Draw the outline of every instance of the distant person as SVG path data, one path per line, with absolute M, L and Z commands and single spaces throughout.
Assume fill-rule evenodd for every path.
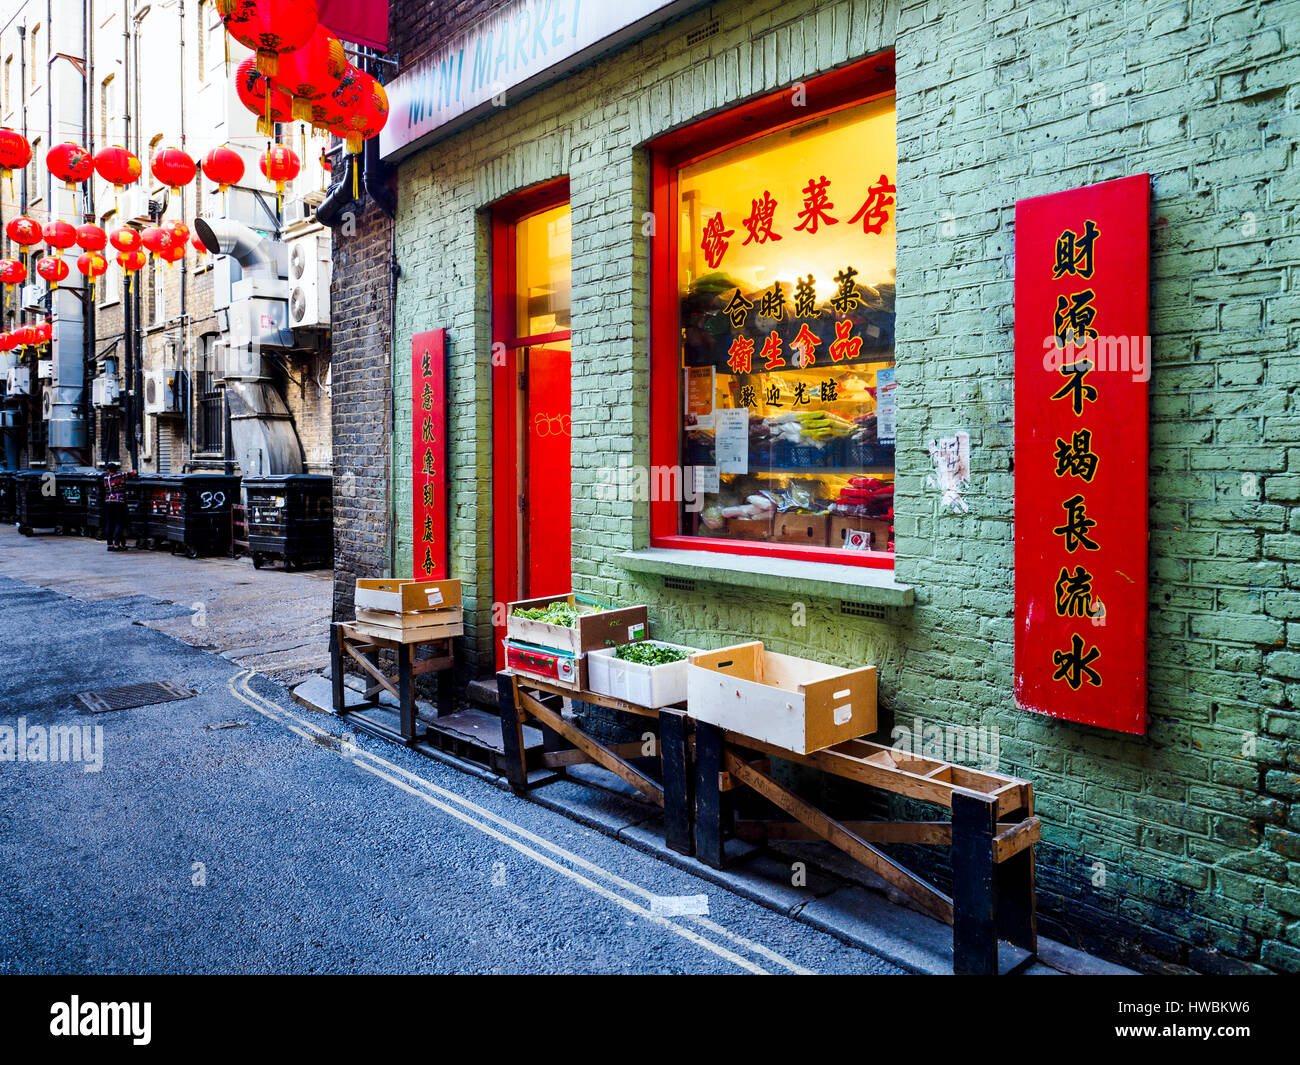
M 127 550 L 126 538 L 128 533 L 128 510 L 125 493 L 126 482 L 135 476 L 135 472 L 123 473 L 119 462 L 111 461 L 106 464 L 106 471 L 104 479 L 104 507 L 107 547 L 108 551 Z

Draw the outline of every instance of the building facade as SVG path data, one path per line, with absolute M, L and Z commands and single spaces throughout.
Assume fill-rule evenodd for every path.
M 55 294 L 29 269 L 29 286 L 7 294 L 3 328 L 49 319 L 55 335 L 48 380 L 33 374 L 29 393 L 6 398 L 5 464 L 16 468 L 90 466 L 114 459 L 142 473 L 178 473 L 196 470 L 329 473 L 331 463 L 328 288 L 329 232 L 312 217 L 330 179 L 318 160 L 325 141 L 292 144 L 305 157 L 302 173 L 281 198 L 259 170 L 256 158 L 267 142 L 237 98 L 233 73 L 246 52 L 228 48 L 217 4 L 210 0 L 118 4 L 29 0 L 6 5 L 0 37 L 2 123 L 29 137 L 34 160 L 0 202 L 5 222 L 21 212 L 39 221 L 93 222 L 108 230 L 180 219 L 193 229 L 195 218 L 220 219 L 286 245 L 320 246 L 315 261 L 327 264 L 307 302 L 321 307 L 291 343 L 265 347 L 257 375 L 240 372 L 241 387 L 227 393 L 231 343 L 231 287 L 241 274 L 230 258 L 189 247 L 184 262 L 171 265 L 152 259 L 129 284 L 108 247 L 109 269 L 89 294 L 76 268 Z M 112 145 L 126 146 L 140 158 L 145 172 L 137 184 L 121 192 L 97 176 L 73 192 L 48 173 L 44 153 L 65 140 L 95 150 Z M 245 159 L 245 178 L 224 193 L 203 177 L 171 193 L 153 178 L 149 164 L 161 147 L 181 147 L 197 160 L 221 144 L 235 148 Z M 259 416 L 293 425 L 294 469 L 259 468 L 258 433 L 240 433 Z M 251 389 L 268 400 L 254 414 L 236 397 L 232 435 L 230 398 Z M 284 254 L 285 303 L 292 286 Z M 81 249 L 67 251 L 71 267 Z M 5 238 L 5 254 L 19 252 Z M 46 404 L 46 390 L 59 402 Z
M 941 744 L 956 730 L 979 737 L 1000 770 L 1032 779 L 1045 829 L 1037 853 L 1041 928 L 1048 934 L 1148 969 L 1252 972 L 1300 970 L 1300 593 L 1296 585 L 1300 444 L 1292 400 L 1300 379 L 1294 221 L 1299 7 L 1288 2 L 1143 5 L 853 0 L 821 4 L 741 0 L 703 5 L 657 5 L 557 64 L 566 5 L 459 5 L 431 28 L 428 5 L 394 4 L 394 118 L 383 142 L 396 198 L 394 219 L 366 205 L 352 236 L 337 238 L 333 300 L 358 318 L 337 328 L 335 437 L 351 475 L 337 489 L 336 616 L 347 616 L 355 575 L 420 573 L 412 340 L 446 329 L 448 569 L 464 583 L 466 634 L 456 649 L 467 680 L 497 668 L 501 603 L 563 583 L 604 603 L 648 603 L 654 637 L 706 648 L 760 639 L 772 649 L 843 665 L 874 664 L 892 725 Z M 1145 733 L 1133 736 L 1029 713 L 1015 707 L 1014 226 L 1016 201 L 1134 174 L 1151 174 L 1149 586 Z M 738 348 L 725 320 L 730 292 L 754 303 L 773 284 L 856 266 L 857 336 L 871 338 L 834 373 L 835 359 L 775 367 L 778 400 L 790 405 L 804 384 L 828 411 L 755 452 L 756 410 L 770 438 L 785 432 L 774 405 L 748 405 L 750 440 L 725 409 L 772 336 L 790 353 L 827 355 L 835 335 L 799 340 L 770 313 Z M 818 545 L 750 536 L 766 510 L 750 498 L 806 490 L 838 502 L 870 549 L 854 560 L 820 528 Z M 830 178 L 827 252 L 812 244 L 781 154 L 803 137 L 808 181 Z M 711 467 L 694 512 L 682 486 L 656 494 L 655 468 Z M 780 182 L 782 260 L 760 236 L 767 178 Z M 791 474 L 839 430 L 848 437 L 839 465 Z M 398 271 L 388 290 L 376 265 L 390 241 Z M 820 307 L 836 294 L 819 283 L 810 297 Z M 569 448 L 532 437 L 548 426 Z M 461 108 L 455 87 L 486 102 Z M 887 194 L 889 222 L 870 230 Z

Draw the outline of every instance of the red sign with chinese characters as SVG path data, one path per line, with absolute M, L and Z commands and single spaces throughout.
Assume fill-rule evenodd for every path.
M 1015 702 L 1020 709 L 1140 735 L 1146 728 L 1148 389 L 1151 366 L 1148 308 L 1149 175 L 1143 174 L 1016 203 L 1015 362 Z
M 439 329 L 415 335 L 412 339 L 412 373 L 413 531 L 414 535 L 413 578 L 445 580 L 448 576 L 448 532 L 446 485 L 446 329 Z

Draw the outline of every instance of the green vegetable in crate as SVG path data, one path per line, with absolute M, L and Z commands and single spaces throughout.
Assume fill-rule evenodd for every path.
M 514 616 L 522 619 L 542 622 L 570 628 L 574 627 L 580 612 L 566 602 L 558 601 L 549 604 L 544 607 L 534 608 L 517 607 L 513 612 Z M 598 612 L 601 608 L 597 605 L 593 605 L 591 612 Z
M 689 657 L 692 652 L 688 650 L 648 641 L 641 641 L 619 646 L 615 652 L 615 657 L 638 665 L 655 666 L 673 663 Z

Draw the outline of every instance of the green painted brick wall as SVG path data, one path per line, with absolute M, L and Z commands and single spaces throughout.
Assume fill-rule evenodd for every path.
M 397 253 L 401 268 L 394 355 L 397 428 L 392 447 L 400 573 L 410 573 L 409 336 L 441 325 L 450 329 L 452 573 L 466 582 L 467 654 L 480 673 L 490 670 L 490 358 L 486 205 L 521 188 L 567 173 L 573 214 L 573 561 L 576 588 L 613 601 L 649 602 L 656 636 L 709 646 L 759 635 L 776 650 L 879 669 L 880 697 L 899 721 L 998 729 L 1000 769 L 1032 778 L 1045 828 L 1038 856 L 1042 927 L 1049 933 L 1152 968 L 1300 971 L 1300 353 L 1300 245 L 1294 165 L 1300 113 L 1300 3 L 1215 0 L 1153 4 L 1006 0 L 807 3 L 760 1 L 713 4 L 422 152 L 400 166 Z M 714 586 L 687 593 L 623 570 L 616 556 L 648 542 L 647 505 L 596 501 L 594 487 L 600 466 L 646 462 L 648 245 L 640 230 L 650 196 L 642 142 L 708 112 L 894 46 L 898 55 L 898 579 L 916 587 L 916 605 L 875 620 L 842 614 L 840 602 Z M 1016 199 L 1144 171 L 1153 174 L 1151 453 L 1150 729 L 1133 738 L 1020 713 L 1013 709 L 1012 285 Z M 973 477 L 964 515 L 941 509 L 926 443 L 958 429 L 970 433 Z M 684 37 L 716 17 L 720 32 L 690 48 Z

